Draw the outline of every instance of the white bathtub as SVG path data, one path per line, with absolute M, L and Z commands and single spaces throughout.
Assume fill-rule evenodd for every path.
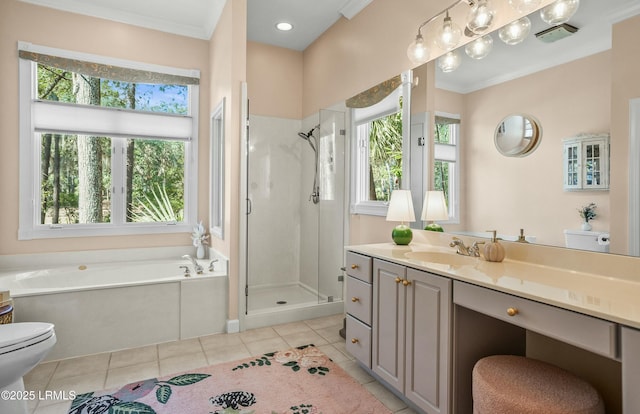
M 199 261 L 205 269 L 204 275 L 196 275 L 193 266 L 185 259 L 155 259 L 149 260 L 99 262 L 87 263 L 77 261 L 73 264 L 58 265 L 34 270 L 9 270 L 0 268 L 0 290 L 10 290 L 14 301 L 14 322 L 38 321 L 54 323 L 58 342 L 46 359 L 58 359 L 141 346 L 216 333 L 224 331 L 227 318 L 228 282 L 225 262 L 219 261 L 214 272 L 208 272 L 208 260 Z M 180 266 L 189 265 L 191 277 L 184 277 Z M 182 257 L 172 253 L 169 257 Z

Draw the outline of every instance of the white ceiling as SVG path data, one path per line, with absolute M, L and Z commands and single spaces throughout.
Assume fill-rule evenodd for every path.
M 20 0 L 25 2 L 57 9 L 106 19 L 181 35 L 208 40 L 212 34 L 227 0 L 36 0 Z M 250 40 L 302 51 L 342 16 L 351 18 L 369 4 L 372 0 L 248 0 L 248 39 Z M 293 30 L 285 33 L 275 29 L 275 24 L 281 21 L 286 21 L 293 24 Z

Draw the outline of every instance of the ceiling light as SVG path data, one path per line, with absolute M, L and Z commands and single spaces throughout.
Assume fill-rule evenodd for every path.
M 419 30 L 415 40 L 411 43 L 407 49 L 407 54 L 410 60 L 413 64 L 418 65 L 422 64 L 428 61 L 430 53 L 429 49 L 421 34 L 420 29 Z
M 438 65 L 441 70 L 445 73 L 452 72 L 460 66 L 461 60 L 457 50 L 455 50 L 447 53 L 439 58 L 438 59 Z
M 276 24 L 276 28 L 281 31 L 288 31 L 292 30 L 293 26 L 293 25 L 287 22 L 280 22 Z
M 467 27 L 470 31 L 476 34 L 484 34 L 491 26 L 495 12 L 488 0 L 478 0 L 477 3 L 473 4 L 469 13 Z
M 537 8 L 540 4 L 542 0 L 509 0 L 509 4 L 517 11 L 523 14 L 527 14 L 531 12 Z
M 454 23 L 453 22 L 449 15 L 448 10 L 444 19 L 443 26 L 438 30 L 435 42 L 442 50 L 449 51 L 453 49 L 458 45 L 462 32 L 459 26 Z
M 481 37 L 470 43 L 465 46 L 465 51 L 468 56 L 474 59 L 478 60 L 482 59 L 488 55 L 492 49 L 493 44 L 493 40 L 490 34 L 485 36 Z
M 576 12 L 579 6 L 580 0 L 558 0 L 543 8 L 540 12 L 541 19 L 548 24 L 554 26 L 567 22 Z
M 505 43 L 509 45 L 515 45 L 521 43 L 527 37 L 530 32 L 531 28 L 531 22 L 526 16 L 503 27 L 499 31 L 499 38 Z

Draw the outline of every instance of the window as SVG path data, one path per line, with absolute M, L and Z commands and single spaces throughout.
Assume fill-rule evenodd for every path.
M 353 170 L 352 177 L 352 200 L 351 213 L 358 214 L 385 215 L 392 190 L 409 187 L 409 173 L 408 149 L 410 86 L 410 73 L 402 74 L 400 86 L 375 105 L 352 110 L 352 127 L 355 137 L 352 149 Z
M 460 217 L 459 208 L 459 155 L 458 144 L 460 136 L 460 119 L 458 115 L 446 114 L 436 114 L 435 119 L 434 142 L 434 189 L 443 191 L 447 205 L 451 222 L 459 222 Z
M 198 74 L 188 71 L 110 59 L 20 43 L 20 111 L 21 121 L 20 154 L 20 239 L 126 234 L 189 232 L 196 220 L 196 175 Z

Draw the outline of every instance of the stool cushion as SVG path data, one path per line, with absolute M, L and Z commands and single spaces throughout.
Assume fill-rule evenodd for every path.
M 519 356 L 507 355 L 496 355 L 480 359 L 474 367 L 472 377 L 474 414 L 604 414 L 604 404 L 598 393 L 589 383 L 558 367 L 544 362 Z

